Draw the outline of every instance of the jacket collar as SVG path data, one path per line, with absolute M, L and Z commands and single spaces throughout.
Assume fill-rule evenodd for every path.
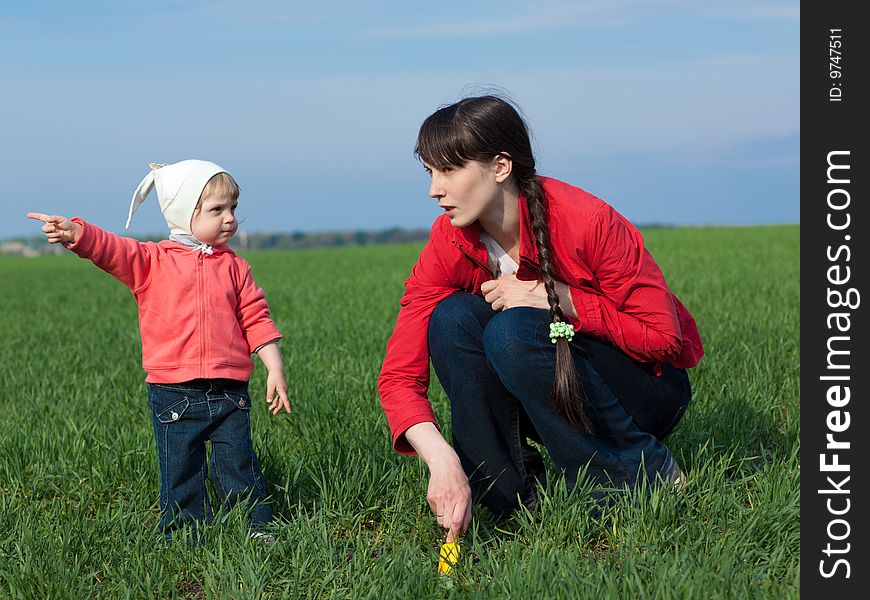
M 171 251 L 187 254 L 199 254 L 198 249 L 193 249 L 177 241 L 169 239 L 164 239 L 159 242 L 160 245 Z M 213 255 L 218 255 L 227 253 L 231 254 L 235 254 L 231 247 L 227 244 L 221 244 L 210 247 Z
M 485 246 L 480 240 L 480 236 L 482 228 L 478 220 L 463 228 L 455 227 L 452 230 L 452 242 L 455 244 L 460 244 L 465 248 L 472 248 L 476 249 L 485 248 Z
M 531 225 L 531 219 L 525 197 L 521 195 L 518 198 L 518 206 L 520 218 L 520 256 L 521 262 L 525 259 L 536 267 L 538 266 L 537 248 Z M 477 252 L 487 250 L 480 238 L 482 228 L 478 220 L 464 228 L 453 228 L 452 242 L 460 244 L 467 250 L 473 249 Z

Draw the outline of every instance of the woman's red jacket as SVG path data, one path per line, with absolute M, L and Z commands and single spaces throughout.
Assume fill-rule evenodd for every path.
M 646 249 L 640 232 L 611 206 L 583 190 L 554 179 L 541 177 L 549 223 L 554 277 L 569 286 L 578 318 L 571 320 L 577 332 L 608 342 L 640 362 L 671 363 L 680 368 L 694 367 L 705 352 L 693 317 L 668 288 L 661 270 Z M 478 222 L 464 228 L 454 228 L 445 214 L 434 222 L 429 239 L 406 282 L 394 331 L 389 341 L 378 384 L 381 402 L 390 426 L 394 448 L 401 453 L 414 453 L 403 433 L 418 422 L 437 422 L 427 395 L 430 374 L 427 335 L 430 316 L 439 302 L 458 290 L 479 294 L 481 284 L 493 278 L 485 245 L 479 240 L 481 228 Z M 522 280 L 538 280 L 539 267 L 527 204 L 522 195 L 519 200 L 520 219 L 520 262 L 516 276 Z

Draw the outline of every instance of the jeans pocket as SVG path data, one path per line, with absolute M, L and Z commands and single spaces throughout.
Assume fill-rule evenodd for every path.
M 162 424 L 169 424 L 181 421 L 184 414 L 190 404 L 189 399 L 185 396 L 182 400 L 178 401 L 161 411 L 156 413 L 157 421 Z
M 249 411 L 251 406 L 251 401 L 248 395 L 240 393 L 234 392 L 226 392 L 227 397 L 233 405 L 241 410 L 245 411 Z

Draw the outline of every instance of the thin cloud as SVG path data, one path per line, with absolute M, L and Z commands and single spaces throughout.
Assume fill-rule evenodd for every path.
M 625 16 L 625 12 L 618 9 L 625 4 L 621 2 L 610 2 L 592 1 L 583 3 L 536 5 L 534 10 L 512 15 L 508 18 L 494 18 L 490 16 L 482 15 L 476 18 L 465 18 L 456 22 L 440 22 L 435 25 L 418 25 L 404 26 L 397 24 L 389 27 L 375 29 L 370 33 L 382 37 L 409 37 L 424 36 L 447 37 L 466 37 L 527 32 L 535 32 L 567 28 L 590 27 L 621 27 L 630 22 Z
M 717 17 L 725 17 L 746 20 L 783 21 L 800 21 L 800 9 L 799 5 L 769 5 L 767 6 L 732 6 L 705 10 L 705 14 Z
M 691 14 L 747 20 L 798 21 L 800 16 L 799 6 L 791 4 L 771 4 L 760 6 L 747 2 L 711 1 L 702 5 L 684 0 L 660 0 L 656 2 L 641 2 L 637 0 L 592 0 L 585 2 L 539 2 L 529 9 L 524 3 L 518 7 L 508 3 L 483 3 L 484 13 L 469 14 L 468 8 L 482 6 L 469 4 L 464 11 L 450 11 L 449 6 L 438 15 L 449 15 L 438 20 L 437 24 L 417 25 L 397 22 L 394 17 L 387 26 L 370 30 L 371 34 L 381 37 L 404 37 L 429 36 L 454 38 L 554 30 L 570 28 L 619 28 L 638 23 L 651 14 L 660 15 L 669 11 L 675 11 L 683 16 Z M 457 15 L 456 19 L 451 21 L 451 15 Z M 508 13 L 506 18 L 498 17 Z

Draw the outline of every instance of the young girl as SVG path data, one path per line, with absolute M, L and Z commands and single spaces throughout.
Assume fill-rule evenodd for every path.
M 253 368 L 251 353 L 257 352 L 268 370 L 266 399 L 273 415 L 282 408 L 290 412 L 282 360 L 277 344 L 281 336 L 269 316 L 269 309 L 261 289 L 255 284 L 248 264 L 226 245 L 238 228 L 235 212 L 240 191 L 232 177 L 217 164 L 196 159 L 168 165 L 153 164 L 133 196 L 127 223 L 154 187 L 171 234 L 169 240 L 144 243 L 107 232 L 81 219 L 30 213 L 26 216 L 43 221 L 42 229 L 51 244 L 59 243 L 114 276 L 130 289 L 138 303 L 142 353 L 160 469 L 160 528 L 167 540 L 184 523 L 194 527 L 212 516 L 204 484 L 207 471 L 205 440 L 212 441 L 208 473 L 225 507 L 230 508 L 241 499 L 250 499 L 252 535 L 268 542 L 275 540 L 260 530 L 274 518 L 250 436 L 248 380 Z
M 403 453 L 417 452 L 430 469 L 427 501 L 451 540 L 470 523 L 473 497 L 501 516 L 509 513 L 520 504 L 536 506 L 536 484 L 544 480 L 543 460 L 528 438 L 543 444 L 571 487 L 584 466 L 588 476 L 605 485 L 632 486 L 643 476 L 652 483 L 678 481 L 683 473 L 662 440 L 680 420 L 692 396 L 685 369 L 696 365 L 704 352 L 693 318 L 670 290 L 637 229 L 606 203 L 577 187 L 537 175 L 526 125 L 513 106 L 496 96 L 467 98 L 429 115 L 420 128 L 415 151 L 431 178 L 429 193 L 445 212 L 433 225 L 430 237 L 409 277 L 379 379 L 379 393 L 392 433 L 394 448 Z M 453 447 L 441 435 L 427 397 L 430 358 L 451 405 Z

